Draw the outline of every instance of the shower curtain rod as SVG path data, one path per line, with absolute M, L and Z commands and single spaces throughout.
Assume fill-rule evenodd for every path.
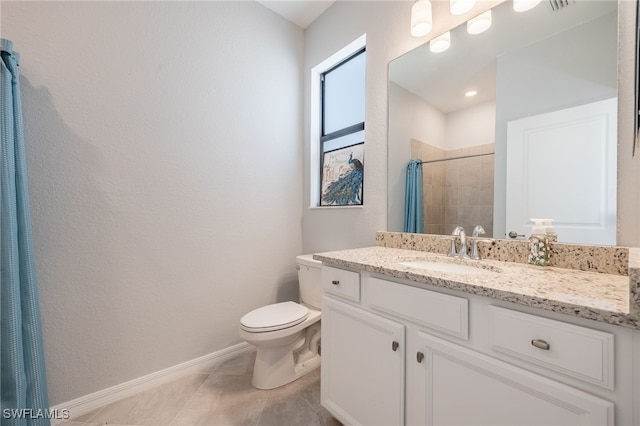
M 492 152 L 490 153 L 479 154 L 463 156 L 446 158 L 440 159 L 435 160 L 419 161 L 420 164 L 434 163 L 437 162 L 453 160 L 478 157 L 492 155 L 496 154 L 494 153 L 496 152 Z

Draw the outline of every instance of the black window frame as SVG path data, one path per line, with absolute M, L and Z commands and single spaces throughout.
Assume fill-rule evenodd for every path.
M 319 190 L 322 195 L 322 175 L 324 167 L 324 163 L 325 143 L 332 140 L 365 130 L 365 121 L 360 122 L 332 132 L 327 134 L 325 131 L 325 76 L 345 64 L 362 54 L 366 52 L 366 46 L 364 46 L 353 53 L 330 68 L 320 74 L 320 82 L 321 86 L 320 93 L 321 104 L 320 113 L 320 142 L 319 146 L 320 156 L 320 166 L 319 170 L 320 176 L 319 182 L 320 186 Z

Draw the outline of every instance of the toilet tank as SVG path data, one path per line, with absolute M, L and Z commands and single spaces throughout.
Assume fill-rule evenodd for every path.
M 322 302 L 321 270 L 322 262 L 313 259 L 312 254 L 307 255 L 301 255 L 296 257 L 297 268 L 298 272 L 299 288 L 301 302 L 305 303 L 320 309 Z

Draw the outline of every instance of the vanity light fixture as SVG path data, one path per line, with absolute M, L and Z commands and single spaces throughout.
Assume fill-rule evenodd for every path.
M 447 32 L 435 38 L 430 41 L 430 51 L 434 53 L 438 53 L 446 51 L 450 46 L 450 31 Z
M 454 15 L 460 15 L 465 13 L 471 10 L 475 6 L 476 0 L 450 0 L 450 12 Z
M 474 35 L 479 34 L 487 30 L 491 26 L 492 22 L 492 17 L 491 10 L 487 10 L 487 11 L 471 19 L 467 23 L 467 33 Z
M 417 0 L 413 5 L 411 11 L 411 34 L 415 37 L 421 37 L 427 34 L 431 31 L 433 25 L 432 12 L 432 6 L 430 0 Z
M 533 8 L 539 4 L 541 0 L 513 0 L 513 7 L 514 11 L 518 12 L 522 12 L 527 11 Z

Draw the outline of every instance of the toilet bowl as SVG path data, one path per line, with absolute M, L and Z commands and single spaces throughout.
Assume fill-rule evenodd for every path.
M 240 337 L 257 348 L 252 380 L 253 386 L 260 389 L 272 389 L 289 383 L 320 366 L 320 324 L 322 288 L 320 282 L 320 274 L 321 262 L 312 259 L 312 255 L 301 255 L 296 257 L 301 303 L 291 301 L 272 304 L 254 310 L 241 317 L 239 333 Z

